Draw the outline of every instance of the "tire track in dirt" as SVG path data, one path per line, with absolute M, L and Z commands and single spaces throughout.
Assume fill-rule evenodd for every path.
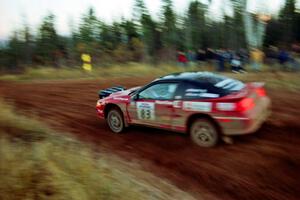
M 198 147 L 191 142 L 188 136 L 155 129 L 139 127 L 130 127 L 126 134 L 118 135 L 111 133 L 104 121 L 97 119 L 95 109 L 98 89 L 108 87 L 115 84 L 122 84 L 128 87 L 143 84 L 149 80 L 134 80 L 125 78 L 120 80 L 113 80 L 109 82 L 99 81 L 67 81 L 24 83 L 0 83 L 0 93 L 7 100 L 15 103 L 19 111 L 29 114 L 37 114 L 40 118 L 59 130 L 71 132 L 81 139 L 90 142 L 102 150 L 113 152 L 131 161 L 139 162 L 145 170 L 150 171 L 157 175 L 168 179 L 180 188 L 198 197 L 204 197 L 204 199 L 246 199 L 299 199 L 300 189 L 300 129 L 298 113 L 300 109 L 300 105 L 296 102 L 300 100 L 300 93 L 270 90 L 268 91 L 273 101 L 273 113 L 269 121 L 256 134 L 237 137 L 234 145 L 220 144 L 217 148 L 206 149 Z

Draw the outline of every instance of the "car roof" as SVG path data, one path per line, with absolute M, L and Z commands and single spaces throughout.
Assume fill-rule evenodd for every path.
M 220 81 L 221 80 L 228 79 L 225 77 L 214 73 L 208 72 L 178 72 L 180 73 L 175 73 L 164 76 L 157 79 L 154 81 L 188 81 L 203 82 L 207 82 L 215 84 L 215 83 Z

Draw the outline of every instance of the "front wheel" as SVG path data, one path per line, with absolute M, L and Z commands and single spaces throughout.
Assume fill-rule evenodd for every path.
M 124 129 L 124 122 L 122 114 L 120 110 L 118 109 L 111 109 L 108 113 L 107 118 L 107 122 L 111 130 L 115 133 L 121 133 Z
M 219 137 L 217 128 L 216 127 L 210 120 L 206 119 L 197 119 L 191 124 L 190 131 L 190 135 L 193 142 L 202 147 L 212 147 L 216 145 L 218 141 Z

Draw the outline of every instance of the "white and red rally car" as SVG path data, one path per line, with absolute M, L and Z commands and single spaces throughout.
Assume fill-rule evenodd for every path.
M 142 125 L 171 130 L 190 134 L 192 140 L 197 144 L 204 147 L 210 147 L 216 145 L 221 136 L 231 136 L 252 133 L 256 131 L 266 119 L 270 112 L 270 100 L 266 94 L 263 84 L 255 82 L 245 84 L 239 81 L 223 76 L 207 72 L 185 72 L 165 76 L 155 80 L 147 85 L 126 90 L 121 87 L 114 87 L 99 91 L 100 98 L 97 102 L 96 109 L 99 117 L 106 119 L 111 130 L 116 133 L 122 132 L 124 128 L 132 124 Z

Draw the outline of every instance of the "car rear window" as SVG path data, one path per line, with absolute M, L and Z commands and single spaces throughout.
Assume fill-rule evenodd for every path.
M 245 87 L 245 84 L 238 80 L 233 79 L 223 76 L 215 74 L 204 74 L 206 75 L 201 75 L 196 78 L 198 80 L 201 82 L 205 83 L 209 83 L 213 85 L 214 85 L 214 87 L 222 89 L 228 91 L 233 91 L 231 92 L 239 91 Z
M 233 79 L 228 78 L 226 79 L 221 80 L 213 85 L 216 86 L 214 87 L 220 88 L 227 91 L 231 91 L 234 92 L 239 91 L 245 87 L 245 84 L 240 81 Z
M 217 98 L 222 97 L 239 91 L 245 87 L 245 84 L 240 81 L 222 76 L 218 75 L 212 75 L 214 76 L 209 76 L 197 77 L 195 82 L 184 83 L 184 88 L 182 91 L 182 95 L 184 99 L 198 99 Z

